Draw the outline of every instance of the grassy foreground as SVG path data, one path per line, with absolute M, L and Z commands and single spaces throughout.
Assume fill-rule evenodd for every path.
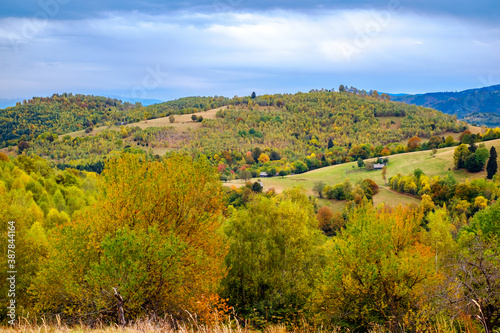
M 70 333 L 83 332 L 106 333 L 123 332 L 127 333 L 146 332 L 179 333 L 255 333 L 259 332 L 266 333 L 325 333 L 329 332 L 336 333 L 353 331 L 336 327 L 310 326 L 304 323 L 304 326 L 295 328 L 288 328 L 284 325 L 275 325 L 267 327 L 261 331 L 245 328 L 238 325 L 221 324 L 209 327 L 208 326 L 192 324 L 188 325 L 181 325 L 174 329 L 170 324 L 162 323 L 155 323 L 148 321 L 137 322 L 123 327 L 117 325 L 97 327 L 79 326 L 71 327 L 64 325 L 48 325 L 22 324 L 11 327 L 0 327 L 0 332 L 9 332 L 13 333 L 22 332 L 27 332 L 32 333 L 39 332 L 46 333 L 59 332 Z M 462 326 L 450 321 L 443 320 L 438 322 L 432 327 L 428 327 L 426 332 L 433 333 L 474 333 L 479 332 L 476 326 L 470 325 Z M 369 333 L 391 333 L 386 329 L 375 324 L 374 327 L 367 332 Z

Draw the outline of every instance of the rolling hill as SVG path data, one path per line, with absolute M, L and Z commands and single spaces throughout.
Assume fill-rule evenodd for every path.
M 61 122 L 57 118 L 50 124 L 41 120 L 45 113 L 34 114 L 33 127 L 26 126 L 21 121 L 17 121 L 18 128 L 24 126 L 30 133 L 31 140 L 26 152 L 45 157 L 66 165 L 85 164 L 90 160 L 96 161 L 118 151 L 142 151 L 159 157 L 169 152 L 178 151 L 195 157 L 203 154 L 229 178 L 233 177 L 247 169 L 254 174 L 262 172 L 276 173 L 280 171 L 288 173 L 298 173 L 326 166 L 406 151 L 408 139 L 418 135 L 422 140 L 422 145 L 427 147 L 430 139 L 443 144 L 445 136 L 455 136 L 467 128 L 466 124 L 459 122 L 456 118 L 432 109 L 392 102 L 375 96 L 363 96 L 347 92 L 332 92 L 324 90 L 305 93 L 237 97 L 230 99 L 216 96 L 212 98 L 193 97 L 154 105 L 145 108 L 139 105 L 130 105 L 122 111 L 113 112 L 102 107 L 102 116 L 87 109 L 76 108 L 83 116 L 75 117 L 75 108 L 69 107 L 62 112 L 57 112 L 60 102 L 58 97 L 47 100 L 43 109 L 73 117 L 73 121 Z M 109 122 L 103 126 L 102 117 L 115 115 L 122 115 L 128 124 Z M 78 123 L 84 121 L 86 113 L 94 117 L 90 128 Z M 1 133 L 6 136 L 14 133 L 7 130 Z M 168 114 L 173 117 L 156 117 Z M 18 131 L 13 134 L 20 139 Z M 12 113 L 17 109 L 6 109 Z M 457 138 L 451 138 L 450 144 Z
M 184 114 L 227 104 L 227 99 L 207 97 L 187 97 L 172 101 L 152 105 L 145 107 L 139 102 L 135 103 L 123 102 L 119 99 L 97 96 L 65 93 L 63 94 L 55 94 L 49 97 L 37 97 L 19 102 L 14 106 L 0 110 L 0 148 L 17 145 L 21 141 L 29 141 L 43 134 L 54 134 L 59 135 L 81 130 L 90 129 L 97 126 L 109 126 L 127 124 L 149 119 L 168 116 L 172 114 Z

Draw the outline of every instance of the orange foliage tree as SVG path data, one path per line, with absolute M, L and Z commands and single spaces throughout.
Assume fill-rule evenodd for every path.
M 418 150 L 420 147 L 421 139 L 418 137 L 413 137 L 408 140 L 408 146 L 407 144 L 408 150 L 408 151 L 412 152 Z

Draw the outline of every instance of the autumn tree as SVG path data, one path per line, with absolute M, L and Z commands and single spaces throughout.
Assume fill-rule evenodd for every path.
M 412 152 L 418 150 L 420 147 L 421 139 L 418 137 L 413 137 L 408 140 L 407 148 L 408 146 L 408 151 Z
M 471 141 L 471 137 L 472 133 L 468 130 L 466 130 L 462 132 L 459 137 L 459 142 L 462 144 L 469 144 Z
M 270 159 L 268 155 L 264 153 L 262 153 L 258 158 L 258 160 L 259 162 L 264 164 L 265 163 L 270 161 Z
M 64 226 L 52 234 L 50 241 L 50 259 L 45 262 L 32 286 L 31 297 L 38 311 L 53 311 L 61 314 L 64 319 L 70 320 L 83 315 L 90 321 L 97 318 L 97 314 L 106 320 L 116 320 L 116 312 L 110 312 L 115 303 L 112 288 L 117 287 L 125 302 L 125 312 L 130 320 L 152 313 L 159 314 L 173 314 L 185 310 L 197 313 L 202 302 L 202 295 L 208 296 L 215 293 L 215 289 L 224 272 L 223 263 L 225 248 L 222 236 L 218 231 L 222 223 L 223 201 L 223 192 L 217 175 L 207 161 L 202 159 L 196 162 L 175 154 L 161 162 L 143 162 L 140 156 L 125 154 L 108 162 L 106 170 L 102 174 L 100 186 L 102 194 L 95 206 L 84 214 L 74 215 L 75 223 Z
M 319 225 L 319 228 L 325 232 L 326 235 L 326 231 L 329 231 L 329 227 L 332 219 L 333 217 L 333 213 L 329 207 L 325 206 L 323 206 L 318 210 L 317 217 Z
M 169 117 L 169 121 L 170 123 L 174 123 L 175 122 L 175 118 L 174 115 L 170 115 Z
M 20 141 L 18 145 L 17 144 L 19 154 L 20 154 L 25 150 L 29 148 L 29 143 L 25 141 Z
M 325 206 L 318 210 L 317 216 L 319 227 L 323 233 L 327 236 L 335 236 L 340 229 L 345 226 L 345 222 L 341 213 L 337 212 L 338 213 L 333 213 L 329 207 Z
M 400 207 L 391 212 L 383 207 L 377 210 L 368 204 L 354 211 L 350 216 L 345 228 L 335 238 L 330 247 L 330 255 L 312 303 L 324 319 L 332 323 L 354 327 L 358 330 L 367 329 L 374 323 L 385 325 L 391 331 L 396 331 L 403 325 L 408 328 L 417 325 L 420 310 L 427 306 L 423 300 L 422 287 L 434 279 L 433 259 L 434 255 L 430 247 L 421 243 L 421 230 L 422 215 L 417 211 Z

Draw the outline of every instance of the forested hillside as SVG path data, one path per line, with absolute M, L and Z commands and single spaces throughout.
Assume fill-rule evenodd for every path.
M 192 156 L 205 155 L 220 171 L 223 179 L 231 179 L 245 172 L 255 176 L 263 172 L 273 175 L 297 173 L 329 165 L 414 150 L 450 146 L 456 144 L 450 134 L 462 132 L 467 126 L 454 118 L 431 109 L 392 102 L 377 95 L 364 95 L 348 92 L 315 91 L 307 93 L 283 94 L 227 98 L 219 97 L 193 97 L 145 107 L 136 106 L 129 110 L 129 121 L 134 114 L 146 114 L 148 120 L 159 115 L 171 114 L 163 127 L 148 127 L 147 119 L 140 124 L 100 127 L 99 131 L 87 130 L 87 135 L 58 137 L 55 132 L 45 132 L 27 144 L 19 147 L 20 151 L 50 158 L 58 164 L 77 167 L 102 160 L 115 151 L 141 151 L 160 156 L 173 151 L 180 151 Z M 215 107 L 220 108 L 215 117 L 208 117 L 203 110 Z M 187 119 L 177 115 L 198 111 Z M 412 145 L 408 145 L 409 138 L 414 138 Z M 86 170 L 98 171 L 95 167 Z
M 108 126 L 132 123 L 140 120 L 168 116 L 172 114 L 181 114 L 195 112 L 199 109 L 206 109 L 216 105 L 221 107 L 228 99 L 207 97 L 189 97 L 144 107 L 139 103 L 133 104 L 114 99 L 104 97 L 75 94 L 63 94 L 55 94 L 50 97 L 35 97 L 27 101 L 19 102 L 15 106 L 0 110 L 0 148 L 17 145 L 21 141 L 28 141 L 48 132 L 60 135 L 84 129 L 90 129 L 100 126 Z

